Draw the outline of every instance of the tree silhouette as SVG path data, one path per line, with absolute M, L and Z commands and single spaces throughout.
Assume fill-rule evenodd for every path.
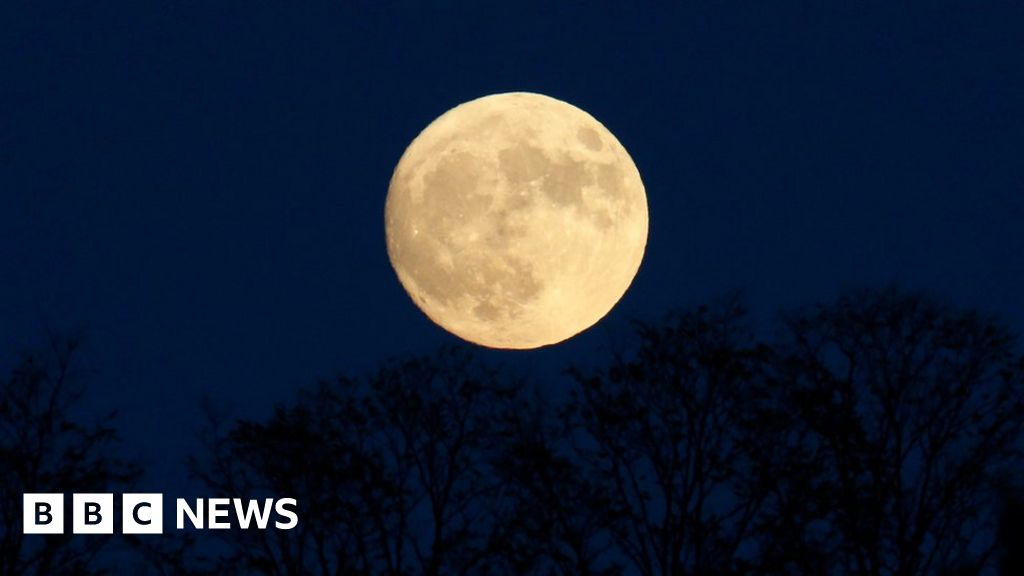
M 465 349 L 453 348 L 430 357 L 389 362 L 370 378 L 328 381 L 303 394 L 293 406 L 279 408 L 267 423 L 239 421 L 228 433 L 211 438 L 211 459 L 194 462 L 195 474 L 215 493 L 247 495 L 299 495 L 300 525 L 293 531 L 231 531 L 224 534 L 233 550 L 219 565 L 220 571 L 269 574 L 496 574 L 510 557 L 496 551 L 514 538 L 506 530 L 515 524 L 505 518 L 515 504 L 495 464 L 517 415 L 517 387 L 505 382 L 496 372 L 474 361 Z
M 86 423 L 73 415 L 84 391 L 74 361 L 79 345 L 78 340 L 54 338 L 49 349 L 25 355 L 0 385 L 0 574 L 15 576 L 64 574 L 88 575 L 105 573 L 97 565 L 96 556 L 110 540 L 109 536 L 75 537 L 67 533 L 60 535 L 24 535 L 22 528 L 22 493 L 113 492 L 130 485 L 141 474 L 138 466 L 114 455 L 117 432 L 109 423 L 114 414 L 106 414 L 95 423 Z
M 610 537 L 612 503 L 600 479 L 588 474 L 581 466 L 572 448 L 573 427 L 567 424 L 564 413 L 560 418 L 542 398 L 521 406 L 510 421 L 507 440 L 498 456 L 497 467 L 513 504 L 511 513 L 502 518 L 511 524 L 503 530 L 504 540 L 495 550 L 512 574 L 584 575 L 607 576 L 623 573 L 622 561 L 613 554 L 614 543 Z
M 857 293 L 787 318 L 773 382 L 783 400 L 776 415 L 794 429 L 787 462 L 776 473 L 792 484 L 773 517 L 798 516 L 803 529 L 778 532 L 789 541 L 773 541 L 777 556 L 799 557 L 807 548 L 792 548 L 791 543 L 811 543 L 832 558 L 826 574 L 884 575 L 977 574 L 994 565 L 997 495 L 1013 465 L 1019 466 L 1022 424 L 1022 370 L 1014 339 L 1005 327 L 975 312 L 952 309 L 922 295 L 889 289 Z
M 619 551 L 629 559 L 635 572 L 643 575 L 724 574 L 744 570 L 749 563 L 742 549 L 768 496 L 767 484 L 752 466 L 755 434 L 743 409 L 753 401 L 769 350 L 758 343 L 746 325 L 744 308 L 733 298 L 722 304 L 672 314 L 660 325 L 639 324 L 640 345 L 634 354 L 617 357 L 596 374 L 575 373 L 579 384 L 568 410 L 581 437 L 577 456 L 586 475 L 600 480 L 609 501 L 614 540 Z
M 1024 361 L 1009 330 L 979 313 L 947 307 L 919 294 L 886 289 L 860 292 L 786 316 L 769 338 L 753 330 L 737 298 L 668 315 L 662 322 L 637 324 L 637 345 L 590 370 L 572 369 L 569 400 L 556 402 L 543 391 L 548 382 L 522 382 L 480 362 L 464 348 L 445 349 L 433 356 L 389 361 L 371 376 L 323 382 L 277 410 L 266 422 L 239 421 L 209 437 L 209 456 L 192 462 L 194 472 L 215 495 L 299 497 L 300 522 L 296 530 L 221 530 L 230 551 L 203 566 L 187 558 L 187 541 L 164 560 L 174 573 L 265 574 L 386 574 L 686 575 L 751 574 L 911 576 L 989 573 L 997 567 L 998 499 L 1021 466 Z

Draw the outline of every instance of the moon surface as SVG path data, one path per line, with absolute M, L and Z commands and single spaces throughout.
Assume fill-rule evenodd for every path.
M 587 113 L 563 101 L 535 93 L 518 92 L 490 95 L 461 104 L 436 119 L 415 138 L 398 162 L 390 182 L 384 213 L 388 255 L 401 283 L 418 307 L 435 323 L 465 340 L 491 348 L 529 349 L 561 342 L 592 326 L 609 312 L 629 287 L 642 261 L 648 233 L 648 211 L 645 191 L 638 170 L 625 149 L 609 130 Z

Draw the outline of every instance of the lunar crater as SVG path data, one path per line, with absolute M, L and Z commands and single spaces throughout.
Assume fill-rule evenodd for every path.
M 596 151 L 600 150 L 602 146 L 601 140 L 596 131 L 590 128 L 584 127 L 577 130 L 577 137 L 589 150 Z

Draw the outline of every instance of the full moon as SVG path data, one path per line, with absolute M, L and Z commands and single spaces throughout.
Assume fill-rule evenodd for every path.
M 638 271 L 647 241 L 648 213 L 645 190 L 635 163 L 615 136 L 591 115 L 568 103 L 539 94 L 520 92 L 490 95 L 461 104 L 432 121 L 409 145 L 394 170 L 386 199 L 385 222 L 388 255 L 400 281 L 417 306 L 438 325 L 467 341 L 492 348 L 529 349 L 561 342 L 596 324 L 620 300 Z

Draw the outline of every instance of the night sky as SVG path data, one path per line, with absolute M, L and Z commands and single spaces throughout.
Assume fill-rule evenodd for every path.
M 0 6 L 0 366 L 7 370 L 17 351 L 37 345 L 47 333 L 85 334 L 90 409 L 117 408 L 127 449 L 150 460 L 146 491 L 172 491 L 202 426 L 200 399 L 206 397 L 234 415 L 258 417 L 318 378 L 365 371 L 397 354 L 426 353 L 458 340 L 432 324 L 404 293 L 387 260 L 382 217 L 388 180 L 406 145 L 435 117 L 461 102 L 498 91 L 536 91 L 576 104 L 606 125 L 630 152 L 646 184 L 651 220 L 647 255 L 631 288 L 610 317 L 569 343 L 533 352 L 488 353 L 496 361 L 549 367 L 600 356 L 634 318 L 655 318 L 672 307 L 704 302 L 739 288 L 762 315 L 831 297 L 843 290 L 895 282 L 998 314 L 1020 332 L 1024 320 L 1024 3 L 985 3 L 804 3 L 702 2 L 670 9 L 638 9 L 631 3 L 437 2 L 433 8 L 397 2 L 51 2 L 49 7 L 18 1 Z

